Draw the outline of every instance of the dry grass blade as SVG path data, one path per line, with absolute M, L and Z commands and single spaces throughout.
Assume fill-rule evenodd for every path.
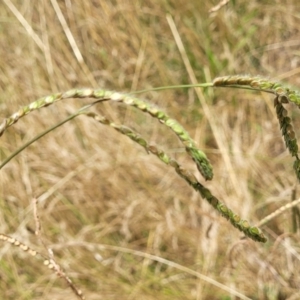
M 211 13 L 215 12 L 219 10 L 224 6 L 229 3 L 229 0 L 222 0 L 220 3 L 209 10 L 209 13 Z
M 94 85 L 96 85 L 96 82 L 94 78 L 88 68 L 78 47 L 76 42 L 66 21 L 64 15 L 63 15 L 59 6 L 56 0 L 51 0 L 51 2 L 58 17 L 59 21 L 61 24 L 65 33 L 74 53 L 74 54 L 82 69 L 88 78 L 90 82 Z
M 43 52 L 45 50 L 45 46 L 42 41 L 39 37 L 34 31 L 30 25 L 23 16 L 14 5 L 10 0 L 4 0 L 4 2 L 9 8 L 22 25 L 38 46 Z

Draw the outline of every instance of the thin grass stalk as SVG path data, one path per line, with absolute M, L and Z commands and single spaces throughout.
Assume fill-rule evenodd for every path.
M 254 226 L 251 226 L 247 220 L 243 220 L 216 197 L 212 195 L 212 193 L 198 181 L 191 171 L 185 169 L 175 160 L 168 156 L 165 152 L 158 148 L 154 145 L 150 145 L 141 135 L 135 132 L 127 126 L 121 125 L 116 124 L 112 122 L 105 117 L 99 115 L 93 112 L 87 112 L 86 115 L 105 125 L 109 125 L 119 132 L 125 135 L 137 143 L 145 149 L 149 153 L 151 153 L 158 157 L 164 163 L 173 167 L 177 173 L 181 177 L 190 185 L 197 191 L 201 194 L 202 198 L 206 199 L 212 206 L 215 209 L 225 218 L 230 221 L 232 225 L 238 229 L 246 235 L 255 241 L 263 242 L 267 242 L 267 239 L 260 229 Z

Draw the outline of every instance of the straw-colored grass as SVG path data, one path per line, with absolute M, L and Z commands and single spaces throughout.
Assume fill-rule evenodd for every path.
M 300 282 L 299 227 L 298 195 L 297 186 L 297 152 L 293 143 L 287 142 L 299 136 L 299 111 L 296 105 L 287 103 L 283 96 L 273 105 L 273 96 L 263 92 L 232 88 L 209 87 L 201 90 L 190 88 L 158 90 L 137 95 L 161 109 L 184 126 L 190 137 L 206 155 L 214 169 L 212 181 L 205 181 L 181 142 L 166 126 L 135 108 L 114 102 L 103 102 L 91 107 L 89 115 L 108 123 L 121 124 L 141 134 L 140 144 L 147 141 L 145 149 L 108 126 L 104 126 L 83 115 L 74 118 L 33 143 L 3 167 L 0 172 L 0 239 L 0 296 L 4 299 L 70 299 L 83 296 L 91 299 L 298 299 Z M 299 4 L 297 0 L 276 2 L 260 1 L 238 3 L 233 0 L 209 13 L 220 1 L 120 1 L 21 1 L 5 0 L 0 3 L 0 54 L 1 122 L 24 106 L 44 96 L 77 88 L 105 89 L 126 93 L 162 86 L 213 82 L 213 78 L 233 74 L 251 74 L 269 78 L 272 83 L 281 79 L 293 86 L 300 87 L 298 42 L 299 30 Z M 91 100 L 68 99 L 31 113 L 6 130 L 1 137 L 0 156 L 2 162 L 18 149 L 39 134 L 70 116 Z M 268 243 L 258 243 L 247 238 L 222 217 L 190 186 L 170 166 L 150 155 L 149 145 L 156 145 L 190 172 L 188 178 L 195 178 L 242 218 L 259 225 L 268 238 Z M 51 270 L 44 267 L 45 259 L 51 266 Z M 169 127 L 176 130 L 178 125 L 171 122 Z

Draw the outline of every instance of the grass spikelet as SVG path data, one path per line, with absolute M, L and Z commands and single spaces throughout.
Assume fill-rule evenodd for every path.
M 235 76 L 230 76 L 218 77 L 213 80 L 213 86 L 218 87 L 246 87 L 256 89 L 258 90 L 275 94 L 276 96 L 283 97 L 290 102 L 300 106 L 300 93 L 297 91 L 279 82 L 275 82 L 262 77 L 256 77 L 237 75 Z
M 280 128 L 282 132 L 283 137 L 285 141 L 286 146 L 288 149 L 291 155 L 296 157 L 297 161 L 298 159 L 298 147 L 293 126 L 292 126 L 290 117 L 288 117 L 288 113 L 287 111 L 282 104 L 282 103 L 279 99 L 278 95 L 274 100 L 274 106 L 276 109 L 277 117 L 279 121 Z
M 281 97 L 277 96 L 274 100 L 274 105 L 282 134 L 283 138 L 284 138 L 285 144 L 291 155 L 296 158 L 293 167 L 297 177 L 300 182 L 300 161 L 298 155 L 298 145 L 294 129 L 291 123 L 291 120 L 286 109 L 284 108 L 283 103 L 286 103 L 286 97 Z
M 23 117 L 31 112 L 32 112 L 41 108 L 46 107 L 64 99 L 77 98 L 93 98 L 99 101 L 106 101 L 111 99 L 113 100 L 118 99 L 120 94 L 115 92 L 101 89 L 73 89 L 62 93 L 58 93 L 46 96 L 35 101 L 26 106 L 20 108 L 18 112 L 15 113 L 9 117 L 3 120 L 3 121 L 0 125 L 0 138 L 7 128 L 11 126 L 17 122 Z

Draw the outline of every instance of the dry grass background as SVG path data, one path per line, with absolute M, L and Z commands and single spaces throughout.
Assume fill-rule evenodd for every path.
M 176 173 L 128 139 L 113 130 L 82 116 L 66 124 L 29 147 L 6 166 L 0 173 L 0 232 L 10 235 L 44 253 L 48 253 L 34 233 L 35 228 L 32 204 L 32 198 L 39 198 L 38 210 L 42 226 L 42 240 L 54 253 L 56 261 L 64 268 L 67 274 L 89 299 L 242 299 L 198 277 L 187 270 L 171 266 L 173 262 L 211 278 L 251 299 L 299 299 L 300 271 L 299 235 L 292 227 L 290 210 L 262 227 L 270 239 L 265 245 L 247 239 L 216 213 Z M 172 16 L 187 55 L 198 82 L 209 82 L 216 76 L 235 74 L 257 74 L 280 79 L 300 87 L 299 0 L 279 1 L 230 1 L 227 6 L 212 14 L 207 13 L 219 1 L 173 0 L 58 1 L 2 0 L 0 4 L 0 104 L 1 118 L 7 117 L 21 106 L 51 93 L 77 87 L 100 87 L 125 92 L 165 85 L 191 83 L 190 78 L 167 19 L 167 15 Z M 217 89 L 204 90 L 204 95 L 212 117 L 208 119 L 193 88 L 143 94 L 143 98 L 157 104 L 184 125 L 209 157 L 214 167 L 215 179 L 204 184 L 235 211 L 254 223 L 299 196 L 290 156 L 284 147 L 270 96 L 241 90 Z M 0 294 L 2 299 L 76 299 L 75 295 L 65 282 L 33 258 L 4 242 L 0 249 Z M 133 127 L 153 142 L 162 145 L 164 149 L 197 174 L 193 163 L 175 137 L 155 120 L 133 109 L 117 104 L 105 103 L 92 108 L 118 122 Z M 81 100 L 69 100 L 30 114 L 11 128 L 1 138 L 1 160 L 34 136 L 63 119 L 82 105 Z M 170 264 L 156 260 L 141 253 L 147 253 L 169 260 Z M 291 107 L 297 129 L 299 113 L 295 107 Z

